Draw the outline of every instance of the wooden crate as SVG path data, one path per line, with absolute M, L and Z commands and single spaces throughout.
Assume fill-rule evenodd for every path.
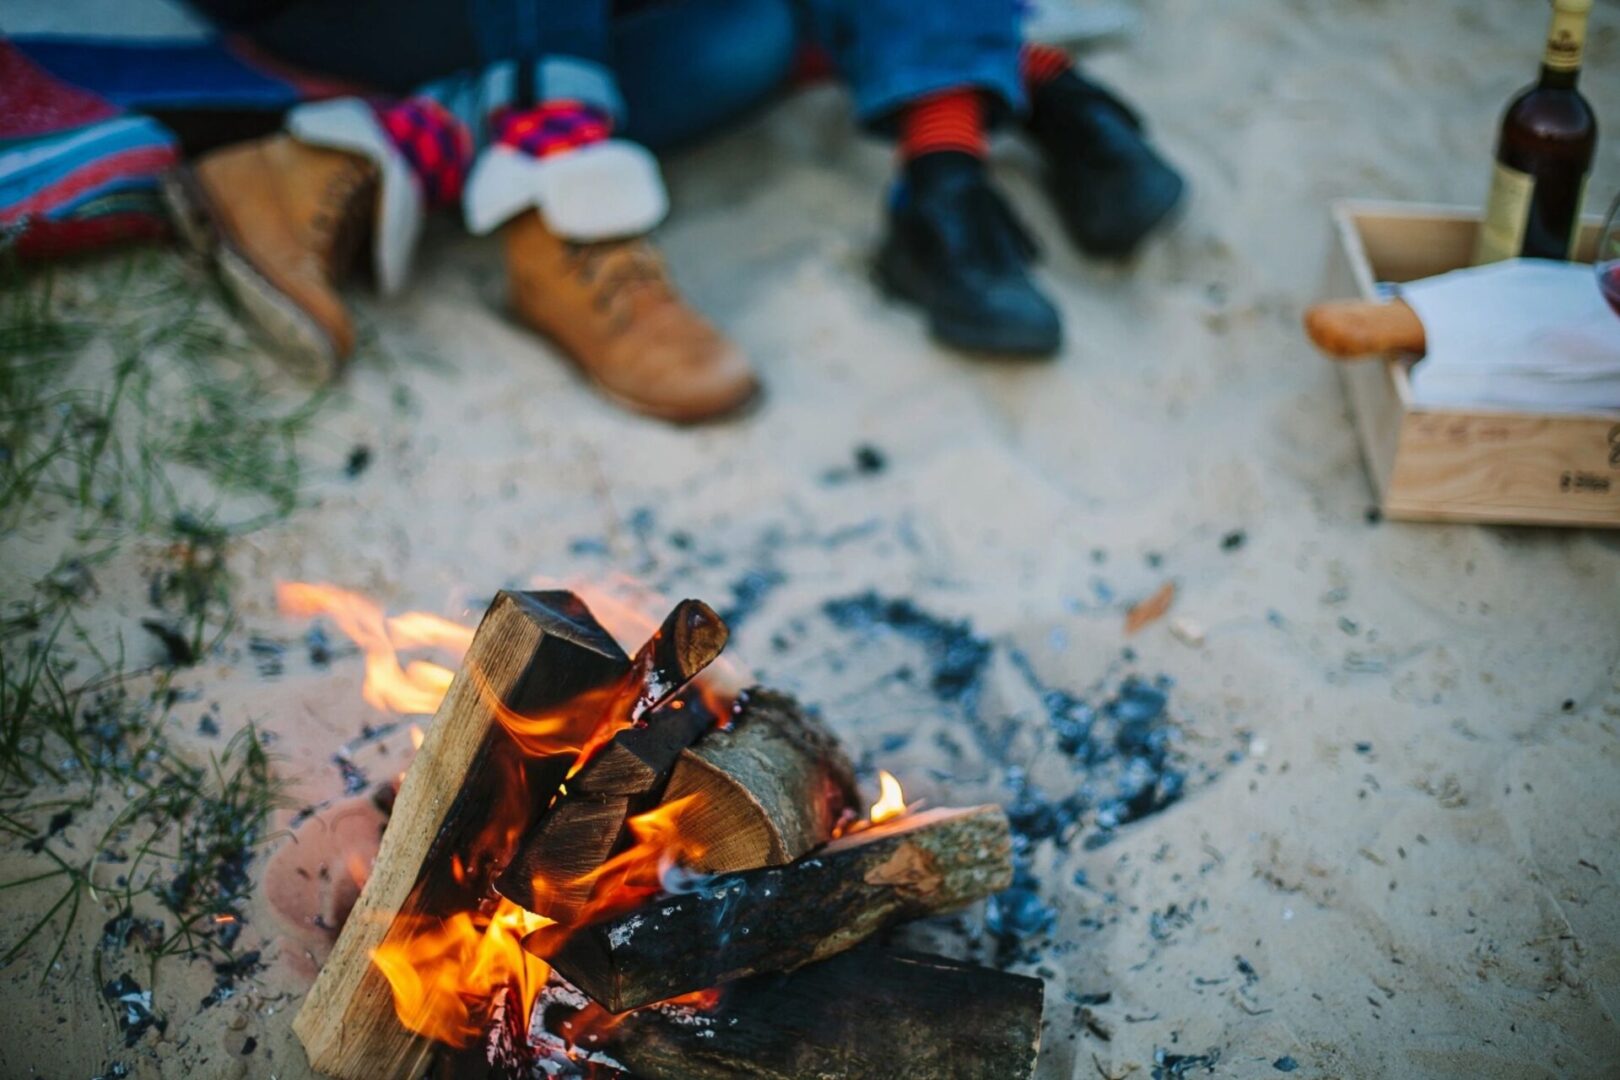
M 1620 410 L 1543 414 L 1488 408 L 1432 408 L 1413 405 L 1408 360 L 1386 357 L 1367 362 L 1337 364 L 1352 407 L 1368 471 L 1386 516 L 1394 519 L 1620 527 Z M 1326 284 L 1328 297 L 1377 299 L 1377 283 L 1416 280 L 1466 266 L 1471 259 L 1479 217 L 1477 211 L 1415 204 L 1339 201 L 1331 208 L 1338 241 Z M 1583 227 L 1580 258 L 1591 261 L 1600 224 L 1590 218 Z

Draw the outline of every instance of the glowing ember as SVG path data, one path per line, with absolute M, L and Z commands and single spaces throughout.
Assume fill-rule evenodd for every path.
M 880 797 L 870 810 L 870 819 L 873 824 L 880 824 L 903 815 L 906 811 L 906 805 L 901 785 L 895 777 L 885 770 L 879 770 Z

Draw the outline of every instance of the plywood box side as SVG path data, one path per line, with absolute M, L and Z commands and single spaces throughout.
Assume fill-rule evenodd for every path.
M 1578 414 L 1539 414 L 1507 409 L 1476 408 L 1464 410 L 1413 406 L 1406 364 L 1395 358 L 1340 366 L 1367 465 L 1388 517 L 1409 520 L 1620 526 L 1620 411 L 1599 410 Z M 1427 278 L 1469 265 L 1479 216 L 1469 209 L 1345 200 L 1332 205 L 1332 216 L 1339 243 L 1329 280 L 1330 296 L 1378 299 L 1378 284 Z M 1592 218 L 1584 220 L 1578 254 L 1589 259 L 1596 248 L 1600 223 Z

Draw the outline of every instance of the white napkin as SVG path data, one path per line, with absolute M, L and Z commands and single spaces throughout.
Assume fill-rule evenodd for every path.
M 1400 286 L 1399 293 L 1424 323 L 1427 355 L 1411 370 L 1415 405 L 1469 406 L 1480 405 L 1550 411 L 1577 411 L 1620 407 L 1620 319 L 1602 298 L 1592 266 L 1541 259 L 1516 259 L 1465 269 Z

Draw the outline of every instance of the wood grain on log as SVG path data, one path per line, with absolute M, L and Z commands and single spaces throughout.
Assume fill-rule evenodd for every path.
M 643 1080 L 731 1080 L 742 1077 L 781 1080 L 827 1077 L 862 1080 L 1024 1080 L 1032 1074 L 1039 1049 L 1044 986 L 1041 980 L 938 957 L 865 947 L 784 975 L 759 976 L 730 986 L 717 1010 L 707 1014 L 656 1007 L 630 1014 L 615 1032 L 610 1053 Z
M 506 836 L 519 828 L 533 801 L 548 802 L 568 763 L 524 757 L 497 717 L 502 707 L 518 714 L 537 713 L 624 678 L 630 661 L 577 597 L 567 592 L 501 592 L 489 608 L 401 786 L 371 874 L 341 935 L 293 1023 L 314 1069 L 340 1080 L 415 1076 L 426 1062 L 428 1043 L 397 1020 L 389 983 L 369 957 L 405 917 L 439 917 L 473 908 L 489 883 L 488 872 L 510 859 Z M 457 863 L 468 871 L 458 878 L 452 869 Z
M 691 892 L 653 900 L 630 912 L 575 932 L 551 959 L 558 972 L 609 1010 L 618 1012 L 762 972 L 788 970 L 841 952 L 899 921 L 957 908 L 1008 887 L 1013 876 L 1008 818 L 998 805 L 965 809 L 940 809 L 914 814 L 840 839 L 792 865 L 727 875 L 708 880 Z
M 704 851 L 692 869 L 717 873 L 786 864 L 827 841 L 844 812 L 859 804 L 851 764 L 833 734 L 788 695 L 755 687 L 740 696 L 731 727 L 710 732 L 694 746 L 682 752 L 673 769 L 664 796 L 665 803 L 697 794 L 696 808 L 682 819 L 687 838 Z

